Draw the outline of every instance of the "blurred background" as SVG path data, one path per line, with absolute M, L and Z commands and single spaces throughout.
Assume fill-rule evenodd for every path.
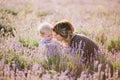
M 63 19 L 66 19 L 70 21 L 76 29 L 75 33 L 79 33 L 85 35 L 94 41 L 100 48 L 106 59 L 110 61 L 114 66 L 115 70 L 120 69 L 120 0 L 0 0 L 0 54 L 0 59 L 2 59 L 4 55 L 5 56 L 10 53 L 17 53 L 15 52 L 20 51 L 24 53 L 34 53 L 33 56 L 38 51 L 31 48 L 40 46 L 39 45 L 39 34 L 37 30 L 38 25 L 42 22 L 46 21 L 54 25 L 57 21 L 59 21 Z M 9 61 L 8 59 L 8 63 L 12 61 L 11 56 L 13 55 L 11 55 Z M 30 57 L 28 55 L 25 59 Z M 14 49 L 14 52 L 10 51 Z M 12 44 L 12 49 L 11 47 Z M 22 44 L 22 49 L 21 47 Z

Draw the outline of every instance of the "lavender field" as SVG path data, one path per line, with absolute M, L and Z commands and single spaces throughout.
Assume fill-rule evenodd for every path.
M 120 0 L 0 0 L 0 80 L 120 80 Z M 79 55 L 75 56 L 73 56 L 67 53 L 67 49 L 62 49 L 65 51 L 61 51 L 61 55 L 55 56 L 48 59 L 46 59 L 45 55 L 41 54 L 42 49 L 39 45 L 39 41 L 40 37 L 38 31 L 38 25 L 42 22 L 46 21 L 52 24 L 53 25 L 58 21 L 62 20 L 63 19 L 68 19 L 74 26 L 76 28 L 75 33 L 83 34 L 92 40 L 100 47 L 101 51 L 101 55 L 98 60 L 94 61 L 93 64 L 86 65 L 82 64 L 80 64 L 79 59 L 80 59 Z

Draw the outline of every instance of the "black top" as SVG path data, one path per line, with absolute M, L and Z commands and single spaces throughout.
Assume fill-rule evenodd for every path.
M 100 51 L 98 47 L 93 41 L 86 37 L 81 35 L 75 35 L 71 40 L 70 46 L 72 50 L 76 53 L 77 50 L 77 53 L 81 54 L 81 56 L 83 60 L 81 61 L 87 62 L 85 61 L 89 62 L 93 61 L 100 52 Z

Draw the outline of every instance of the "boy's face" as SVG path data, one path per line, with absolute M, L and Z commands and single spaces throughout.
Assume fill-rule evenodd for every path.
M 50 41 L 52 38 L 52 32 L 50 32 L 45 34 L 42 36 L 42 37 L 47 40 Z

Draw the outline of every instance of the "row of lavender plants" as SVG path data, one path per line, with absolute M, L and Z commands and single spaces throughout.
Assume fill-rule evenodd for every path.
M 80 55 L 73 56 L 73 55 L 68 54 L 64 53 L 61 55 L 57 55 L 46 59 L 46 58 L 40 51 L 41 48 L 34 45 L 32 47 L 28 45 L 29 46 L 25 46 L 20 40 L 16 40 L 15 38 L 1 38 L 0 49 L 0 80 L 119 80 L 120 76 L 120 67 L 119 63 L 115 62 L 118 60 L 113 61 L 108 61 L 109 59 L 108 60 L 106 56 L 112 56 L 114 55 L 115 57 L 115 58 L 119 58 L 120 55 L 119 54 L 115 54 L 111 55 L 108 54 L 105 56 L 105 53 L 102 57 L 101 55 L 98 60 L 94 61 L 94 62 L 92 65 L 91 63 L 87 65 L 80 63 Z M 113 59 L 114 60 L 114 57 Z

